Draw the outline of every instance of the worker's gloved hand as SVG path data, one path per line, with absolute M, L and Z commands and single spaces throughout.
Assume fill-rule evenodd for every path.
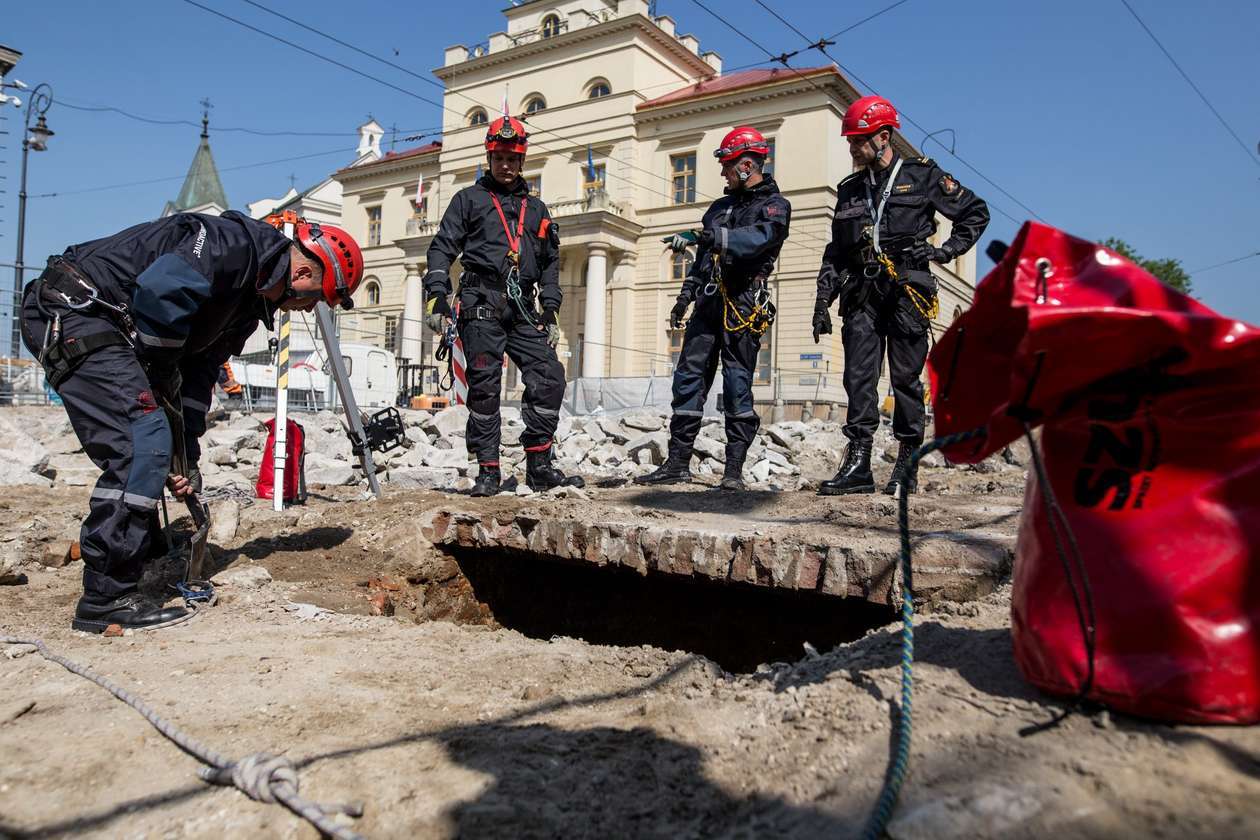
M 670 316 L 670 324 L 673 329 L 682 329 L 684 320 L 690 301 L 680 295 L 671 311 Z
M 915 262 L 934 262 L 940 264 L 948 262 L 954 259 L 954 255 L 949 250 L 933 246 L 927 241 L 916 243 L 905 251 Z
M 434 295 L 427 300 L 425 311 L 425 323 L 433 333 L 441 334 L 445 330 L 446 322 L 454 317 L 445 295 Z
M 545 330 L 547 334 L 547 344 L 554 349 L 560 343 L 562 336 L 562 331 L 558 324 L 558 313 L 556 309 L 546 308 L 543 311 L 540 323 L 538 325 L 538 330 Z
M 814 343 L 819 343 L 821 334 L 832 334 L 832 323 L 828 306 L 826 302 L 821 300 L 816 302 L 812 323 L 813 332 L 812 332 Z
M 696 244 L 698 237 L 697 232 L 688 230 L 665 237 L 661 240 L 666 243 L 668 248 L 677 253 L 683 252 L 688 248 Z
M 717 234 L 715 229 L 711 228 L 707 228 L 701 232 L 698 238 L 697 243 L 700 249 L 704 249 L 711 250 L 717 240 Z

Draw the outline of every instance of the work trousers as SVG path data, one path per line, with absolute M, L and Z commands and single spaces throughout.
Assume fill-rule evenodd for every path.
M 81 446 L 102 472 L 89 498 L 89 511 L 80 530 L 81 557 L 84 563 L 84 589 L 86 595 L 109 599 L 136 590 L 145 561 L 168 551 L 157 510 L 171 465 L 172 435 L 166 415 L 155 400 L 148 378 L 133 350 L 125 344 L 103 347 L 83 357 L 57 389 Z M 62 334 L 67 337 L 91 335 L 114 329 L 112 322 L 91 310 L 79 313 L 45 299 L 48 312 L 61 315 Z M 30 284 L 24 296 L 22 312 L 22 337 L 30 353 L 40 356 L 48 321 L 34 303 L 35 284 Z
M 893 286 L 884 295 L 873 289 L 865 300 L 850 311 L 846 308 L 841 334 L 845 357 L 843 382 L 848 401 L 847 417 L 843 432 L 853 442 L 870 442 L 879 426 L 879 399 L 878 386 L 885 352 L 888 358 L 889 374 L 894 396 L 893 432 L 898 441 L 917 446 L 923 442 L 925 416 L 923 386 L 920 378 L 928 351 L 928 323 L 903 289 Z
M 752 386 L 760 345 L 760 336 L 749 330 L 729 331 L 724 327 L 724 303 L 719 293 L 700 297 L 688 323 L 673 380 L 669 452 L 671 458 L 684 464 L 689 462 L 702 421 L 704 405 L 720 360 L 722 368 L 722 409 L 725 415 L 726 442 L 726 471 L 732 474 L 739 474 L 761 421 L 754 409 Z M 747 290 L 733 300 L 743 317 L 747 317 L 753 307 L 753 291 Z
M 522 400 L 522 416 L 525 426 L 520 442 L 527 451 L 544 451 L 550 447 L 557 427 L 565 388 L 565 372 L 553 348 L 547 342 L 547 332 L 528 322 L 502 292 L 482 287 L 461 289 L 458 327 L 467 365 L 468 401 L 469 415 L 466 427 L 466 445 L 481 466 L 498 466 L 501 439 L 500 386 L 505 352 L 519 370 L 525 386 Z M 540 314 L 531 311 L 530 315 L 536 325 L 542 323 Z

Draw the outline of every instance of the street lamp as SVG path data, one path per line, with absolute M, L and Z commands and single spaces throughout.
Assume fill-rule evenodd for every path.
M 47 125 L 45 115 L 53 101 L 52 88 L 46 84 L 40 84 L 31 93 L 25 114 L 20 183 L 15 274 L 12 307 L 12 324 L 10 357 L 19 358 L 21 348 L 20 315 L 23 289 L 25 212 L 27 195 L 26 187 L 28 151 L 46 151 L 48 139 L 55 134 Z M 35 125 L 30 125 L 33 116 L 37 117 Z

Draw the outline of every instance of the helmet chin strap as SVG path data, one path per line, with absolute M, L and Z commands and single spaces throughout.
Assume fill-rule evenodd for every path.
M 882 161 L 883 155 L 889 144 L 877 145 L 875 141 L 881 132 L 877 132 L 868 138 L 868 143 L 874 154 L 874 159 L 872 163 L 877 169 Z

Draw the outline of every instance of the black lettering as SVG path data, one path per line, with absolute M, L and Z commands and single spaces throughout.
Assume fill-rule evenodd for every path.
M 1138 470 L 1143 449 L 1143 435 L 1139 429 L 1131 427 L 1123 428 L 1124 441 L 1111 428 L 1096 424 L 1091 424 L 1089 441 L 1083 459 L 1088 463 L 1095 464 L 1100 461 L 1102 454 L 1106 453 L 1118 465 L 1133 470 Z
M 1122 509 L 1129 497 L 1131 489 L 1131 479 L 1130 474 L 1120 469 L 1105 469 L 1097 472 L 1098 477 L 1097 481 L 1092 481 L 1097 471 L 1089 468 L 1082 468 L 1077 474 L 1074 486 L 1074 497 L 1076 502 L 1083 507 L 1097 507 L 1106 497 L 1109 491 L 1115 490 L 1115 495 L 1109 507 L 1112 511 Z

